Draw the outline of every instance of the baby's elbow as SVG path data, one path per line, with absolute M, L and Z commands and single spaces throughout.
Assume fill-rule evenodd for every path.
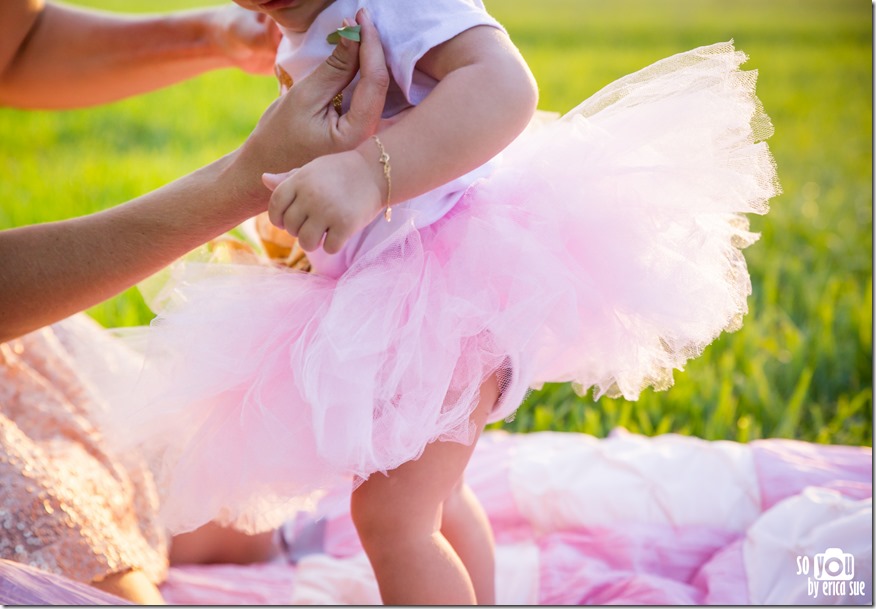
M 538 101 L 538 88 L 534 76 L 523 58 L 517 52 L 516 57 L 510 57 L 502 77 L 503 87 L 503 97 L 509 105 L 513 106 L 512 112 L 514 116 L 518 118 L 521 124 L 521 130 L 528 124 L 537 109 Z
M 520 86 L 521 90 L 521 102 L 525 108 L 527 118 L 531 118 L 537 109 L 539 97 L 538 87 L 534 76 L 528 66 L 524 62 L 523 67 L 522 81 Z

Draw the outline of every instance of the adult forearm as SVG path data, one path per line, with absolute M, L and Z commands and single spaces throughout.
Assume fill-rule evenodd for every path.
M 268 194 L 266 189 L 233 175 L 229 156 L 157 190 L 125 204 L 93 215 L 62 221 L 0 231 L 0 342 L 66 317 L 111 297 L 152 274 L 187 252 L 265 208 Z
M 108 102 L 175 83 L 211 69 L 229 66 L 231 62 L 221 49 L 207 12 L 193 11 L 157 16 L 129 17 L 49 3 L 39 14 L 13 57 L 4 65 L 0 65 L 0 104 L 28 108 L 68 108 Z
M 246 141 L 233 153 L 162 188 L 123 205 L 89 216 L 60 222 L 0 231 L 0 342 L 85 309 L 137 283 L 190 250 L 267 208 L 270 193 L 262 182 L 261 173 L 284 171 L 304 164 L 319 156 L 353 148 L 375 131 L 383 107 L 388 77 L 384 58 L 374 25 L 362 16 L 363 44 L 339 45 L 329 59 L 269 106 Z M 361 83 L 352 97 L 352 106 L 358 110 L 339 117 L 332 109 L 331 99 L 350 82 L 361 66 Z

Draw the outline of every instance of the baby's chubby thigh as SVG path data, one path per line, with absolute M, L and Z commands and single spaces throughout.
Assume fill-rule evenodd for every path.
M 462 476 L 475 448 L 476 437 L 471 444 L 437 441 L 428 445 L 418 459 L 405 463 L 384 475 L 375 473 L 354 491 L 351 501 L 351 515 L 367 551 L 369 538 L 375 540 L 378 544 L 385 543 L 387 537 L 403 537 L 407 535 L 430 535 L 440 528 L 442 509 L 444 502 L 463 490 Z M 479 436 L 499 395 L 499 383 L 494 373 L 482 384 L 478 404 L 470 416 Z

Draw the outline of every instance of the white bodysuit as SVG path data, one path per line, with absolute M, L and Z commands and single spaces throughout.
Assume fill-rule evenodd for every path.
M 308 30 L 302 33 L 288 31 L 282 28 L 284 36 L 278 49 L 277 64 L 296 82 L 307 76 L 331 54 L 333 47 L 325 37 L 341 26 L 344 18 L 354 19 L 359 8 L 365 8 L 380 34 L 391 78 L 383 115 L 385 119 L 420 103 L 437 85 L 437 81 L 416 68 L 417 62 L 432 48 L 473 27 L 485 25 L 504 30 L 500 24 L 486 12 L 481 0 L 334 0 L 316 19 Z M 337 254 L 329 255 L 322 248 L 308 254 L 315 273 L 336 278 L 343 274 L 355 258 L 386 238 L 408 221 L 419 228 L 431 225 L 451 210 L 466 189 L 476 180 L 489 174 L 492 169 L 492 162 L 420 196 L 393 206 L 392 221 L 387 223 L 381 215 L 349 240 Z M 344 111 L 348 110 L 352 92 L 359 80 L 358 75 L 344 91 Z M 394 151 L 386 150 L 391 157 Z

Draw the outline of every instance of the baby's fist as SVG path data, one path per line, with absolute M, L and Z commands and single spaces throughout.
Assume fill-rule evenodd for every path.
M 298 238 L 299 245 L 307 252 L 316 250 L 321 245 L 328 254 L 338 253 L 351 236 L 371 222 L 381 211 L 381 193 L 378 179 L 379 165 L 373 167 L 356 150 L 321 157 L 284 176 L 266 175 L 263 179 L 268 187 L 274 190 L 268 210 L 271 223 Z

